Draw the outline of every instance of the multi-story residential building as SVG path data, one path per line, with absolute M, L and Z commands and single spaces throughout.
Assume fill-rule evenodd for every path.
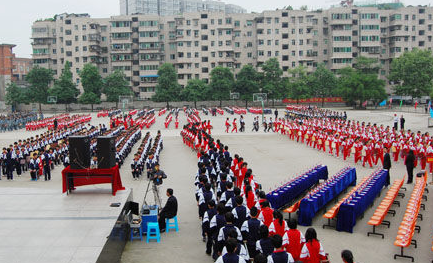
M 30 70 L 31 70 L 33 62 L 32 59 L 28 58 L 22 58 L 14 57 L 13 61 L 12 80 L 14 82 L 19 86 L 23 87 L 27 87 L 29 85 L 27 81 L 26 82 L 26 77 Z
M 247 10 L 237 5 L 229 4 L 225 4 L 224 2 L 208 0 L 209 1 L 195 0 L 120 0 L 120 15 L 143 14 L 158 14 L 163 16 L 168 15 L 176 15 L 184 13 L 198 12 L 203 11 L 221 12 L 232 13 L 245 13 Z
M 33 60 L 34 64 L 52 68 L 58 77 L 66 60 L 73 63 L 74 78 L 79 86 L 79 71 L 85 63 L 91 62 L 96 64 L 104 77 L 116 68 L 124 71 L 137 97 L 148 98 L 152 95 L 156 85 L 158 67 L 165 62 L 172 63 L 176 68 L 180 85 L 186 85 L 189 79 L 199 78 L 208 81 L 210 72 L 217 66 L 230 67 L 235 76 L 244 65 L 253 65 L 259 70 L 259 66 L 270 58 L 277 58 L 286 75 L 288 70 L 303 64 L 310 73 L 322 62 L 333 71 L 353 65 L 357 56 L 365 56 L 378 59 L 381 65 L 380 77 L 385 79 L 389 72 L 390 62 L 404 52 L 415 48 L 432 49 L 433 7 L 404 7 L 386 10 L 375 7 L 357 7 L 339 7 L 321 11 L 287 10 L 265 11 L 261 13 L 247 13 L 233 14 L 205 11 L 166 16 L 136 14 L 95 20 L 86 15 L 58 15 L 54 21 L 41 21 L 33 23 Z

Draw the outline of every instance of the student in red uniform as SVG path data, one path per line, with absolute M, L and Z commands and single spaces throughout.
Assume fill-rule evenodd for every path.
M 267 200 L 262 203 L 262 208 L 259 215 L 258 219 L 262 221 L 265 226 L 269 227 L 273 220 L 273 210 L 274 209 L 270 208 L 269 201 L 268 202 Z
M 236 123 L 237 119 L 235 117 L 232 123 L 233 125 L 232 131 L 231 129 L 232 134 L 234 130 L 236 134 L 238 132 L 237 125 L 237 121 Z
M 301 253 L 302 247 L 305 242 L 305 238 L 303 234 L 297 228 L 297 223 L 296 219 L 293 218 L 289 220 L 288 225 L 290 229 L 284 234 L 283 239 L 283 244 L 285 248 L 288 253 L 292 254 L 293 257 L 295 261 L 299 261 L 299 258 Z
M 226 133 L 230 132 L 229 131 L 230 126 L 229 119 L 230 118 L 227 118 L 225 123 L 226 129 Z
M 320 263 L 321 261 L 326 259 L 326 255 L 325 253 L 322 245 L 317 238 L 317 234 L 314 228 L 308 228 L 305 235 L 306 241 L 306 242 L 303 246 L 300 257 L 300 260 L 304 263 Z
M 270 224 L 269 228 L 269 232 L 271 236 L 275 235 L 284 236 L 285 232 L 289 230 L 286 222 L 283 218 L 283 216 L 280 211 L 276 210 L 274 210 L 273 215 L 274 219 L 272 223 Z

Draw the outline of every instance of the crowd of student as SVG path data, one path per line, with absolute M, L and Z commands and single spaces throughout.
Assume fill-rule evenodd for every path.
M 4 114 L 0 115 L 0 132 L 4 132 L 8 131 L 17 130 L 25 127 L 25 125 L 29 122 L 30 122 L 34 121 L 38 119 L 38 116 L 36 112 L 16 112 L 18 113 L 14 113 Z
M 138 149 L 136 154 L 134 154 L 134 158 L 131 163 L 131 169 L 132 175 L 134 180 L 138 180 L 141 175 L 142 175 L 143 171 L 147 171 L 147 178 L 149 178 L 151 173 L 155 168 L 155 167 L 159 162 L 159 157 L 160 153 L 163 148 L 163 143 L 160 131 L 158 131 L 152 145 L 152 138 L 149 131 L 147 132 L 140 145 Z
M 222 144 L 219 140 L 215 140 L 210 136 L 202 123 L 197 122 L 185 125 L 181 133 L 185 144 L 198 152 L 198 171 L 195 177 L 196 195 L 199 216 L 202 221 L 202 237 L 206 244 L 206 253 L 218 262 L 248 262 L 253 259 L 257 262 L 292 262 L 296 260 L 306 263 L 312 262 L 317 263 L 327 258 L 322 245 L 318 240 L 315 228 L 309 228 L 304 236 L 297 228 L 297 220 L 290 220 L 288 224 L 283 219 L 281 212 L 271 208 L 264 192 L 260 190 L 260 185 L 255 180 L 252 170 L 248 168 L 248 164 L 241 157 L 236 154 L 232 157 L 227 146 Z
M 77 123 L 72 126 L 54 131 L 48 131 L 36 136 L 25 139 L 21 139 L 6 147 L 4 147 L 0 159 L 3 176 L 6 176 L 8 180 L 13 180 L 15 172 L 18 177 L 30 170 L 31 179 L 35 181 L 38 180 L 41 175 L 45 175 L 45 180 L 51 180 L 51 170 L 54 169 L 54 165 L 57 165 L 63 162 L 68 153 L 68 146 L 67 137 L 73 135 L 86 134 L 92 134 L 95 128 L 93 128 L 82 123 Z

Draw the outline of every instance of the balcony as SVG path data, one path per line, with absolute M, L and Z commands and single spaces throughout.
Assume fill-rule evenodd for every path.
M 94 41 L 99 43 L 101 40 L 101 35 L 99 34 L 89 34 L 88 36 L 88 40 L 90 41 Z

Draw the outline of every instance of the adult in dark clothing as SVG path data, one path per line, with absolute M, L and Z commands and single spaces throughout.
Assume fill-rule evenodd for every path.
M 403 115 L 401 115 L 400 120 L 400 129 L 403 130 L 404 130 L 405 119 L 404 119 Z
M 10 148 L 7 149 L 6 157 L 4 161 L 6 166 L 6 172 L 8 181 L 9 180 L 13 180 L 13 171 L 15 162 L 13 158 L 12 157 L 12 153 Z
M 54 119 L 53 126 L 54 124 L 54 130 L 56 131 L 58 126 L 58 122 L 57 119 Z
M 387 182 L 386 185 L 388 186 L 390 183 L 390 176 L 391 160 L 389 152 L 389 150 L 386 146 L 384 149 L 384 154 L 383 169 L 388 170 Z
M 276 108 L 274 112 L 275 117 L 275 121 L 279 120 L 278 119 L 278 111 Z
M 177 215 L 178 205 L 176 197 L 173 196 L 173 189 L 169 188 L 168 187 L 166 194 L 168 197 L 168 199 L 165 206 L 164 207 L 160 212 L 158 216 L 158 221 L 161 233 L 162 232 L 164 232 L 166 227 L 166 223 L 165 220 L 171 218 L 175 217 Z
M 408 177 L 407 184 L 411 184 L 413 181 L 413 175 L 414 163 L 415 159 L 413 150 L 410 150 L 406 158 L 405 163 L 407 171 Z
M 45 179 L 45 181 L 50 180 L 51 180 L 51 173 L 50 160 L 50 156 L 46 150 L 43 155 L 44 156 L 43 161 L 43 167 Z

